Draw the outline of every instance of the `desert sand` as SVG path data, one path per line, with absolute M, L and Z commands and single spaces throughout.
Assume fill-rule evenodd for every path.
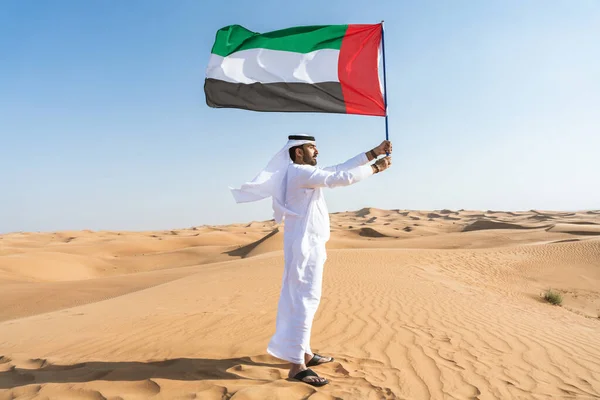
M 283 262 L 282 242 L 283 228 L 271 221 L 148 232 L 79 231 L 36 233 L 23 232 L 0 235 L 0 399 L 314 399 L 600 399 L 600 211 L 560 212 L 534 210 L 519 212 L 452 210 L 425 211 L 364 209 L 331 215 L 332 234 L 325 269 L 323 298 L 314 323 L 312 346 L 318 353 L 335 357 L 335 362 L 314 368 L 332 382 L 321 389 L 287 379 L 286 363 L 268 356 L 265 348 L 274 329 Z M 548 304 L 541 295 L 550 288 L 563 295 L 562 306 Z

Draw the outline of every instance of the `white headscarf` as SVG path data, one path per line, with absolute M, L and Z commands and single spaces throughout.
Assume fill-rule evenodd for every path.
M 312 137 L 305 135 L 293 135 L 281 150 L 276 154 L 262 171 L 251 181 L 244 184 L 238 189 L 230 188 L 236 202 L 240 203 L 256 201 L 264 199 L 268 197 L 272 197 L 274 217 L 275 221 L 279 224 L 284 218 L 285 214 L 297 215 L 285 207 L 286 202 L 285 198 L 288 168 L 292 161 L 289 155 L 289 149 L 293 147 L 309 143 L 315 143 Z M 305 137 L 308 139 L 300 139 L 300 137 Z

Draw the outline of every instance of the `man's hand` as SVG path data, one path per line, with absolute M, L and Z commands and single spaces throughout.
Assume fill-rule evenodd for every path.
M 383 155 L 385 154 L 387 155 L 392 153 L 392 143 L 388 140 L 384 140 L 381 144 L 373 149 L 373 150 L 377 156 Z
M 374 173 L 382 172 L 389 168 L 390 167 L 392 163 L 391 158 L 390 156 L 387 156 L 376 161 L 372 166 Z

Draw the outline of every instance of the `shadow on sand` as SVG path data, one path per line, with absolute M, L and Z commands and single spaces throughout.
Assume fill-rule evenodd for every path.
M 138 381 L 155 378 L 185 381 L 250 379 L 235 372 L 254 367 L 268 367 L 274 374 L 278 374 L 277 369 L 289 367 L 289 364 L 281 362 L 266 363 L 254 361 L 249 357 L 226 359 L 202 359 L 182 358 L 151 362 L 107 362 L 93 361 L 70 365 L 54 365 L 43 362 L 39 368 L 35 369 L 18 368 L 14 367 L 0 373 L 0 389 L 8 389 L 31 384 L 60 383 L 76 383 L 89 382 L 97 380 L 110 381 Z

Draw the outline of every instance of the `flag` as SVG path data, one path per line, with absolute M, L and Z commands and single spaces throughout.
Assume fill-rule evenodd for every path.
M 382 24 L 351 24 L 347 25 L 302 26 L 264 33 L 253 32 L 239 25 L 231 25 L 218 30 L 207 68 L 204 88 L 207 106 L 217 108 L 237 108 L 266 112 L 320 112 L 385 116 L 386 110 L 379 75 L 379 57 L 381 46 Z

